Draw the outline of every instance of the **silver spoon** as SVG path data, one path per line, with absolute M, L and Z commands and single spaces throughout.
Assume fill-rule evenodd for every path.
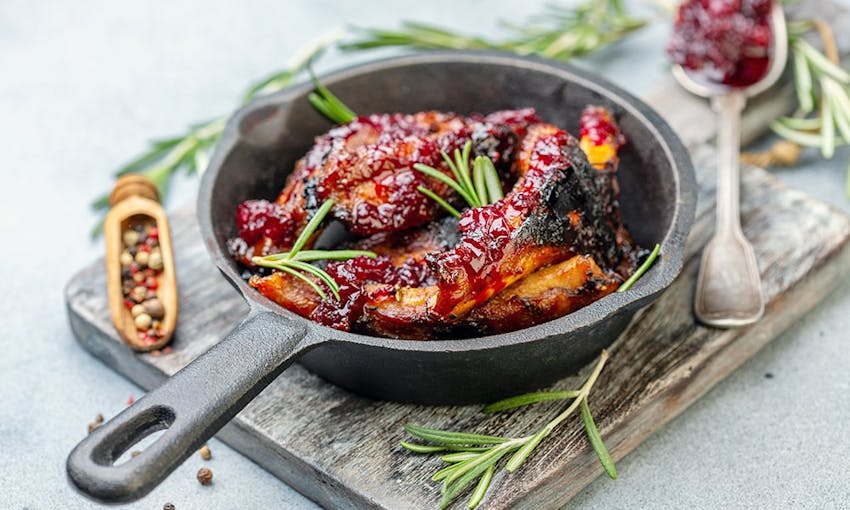
M 784 14 L 779 2 L 774 2 L 771 13 L 773 54 L 768 72 L 761 80 L 745 88 L 736 88 L 696 80 L 683 68 L 677 65 L 673 67 L 673 75 L 685 89 L 698 96 L 710 98 L 712 108 L 718 115 L 718 137 L 716 227 L 715 234 L 703 251 L 697 284 L 694 308 L 698 320 L 707 325 L 726 328 L 743 326 L 758 321 L 764 313 L 764 303 L 759 272 L 753 249 L 741 230 L 739 212 L 739 166 L 741 113 L 747 98 L 762 92 L 775 83 L 782 74 L 788 55 L 787 33 Z

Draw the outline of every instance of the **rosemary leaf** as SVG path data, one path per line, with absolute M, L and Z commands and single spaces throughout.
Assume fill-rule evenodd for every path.
M 294 260 L 288 260 L 284 264 L 292 268 L 303 272 L 312 274 L 318 278 L 328 286 L 334 296 L 338 301 L 340 300 L 339 291 L 339 286 L 328 273 L 321 269 L 305 262 Z
M 464 145 L 462 150 L 455 149 L 454 153 L 457 166 L 462 179 L 463 185 L 470 195 L 477 200 L 478 196 L 474 188 L 471 177 L 471 172 L 469 166 L 469 158 L 471 150 L 471 141 L 467 141 Z M 477 202 L 478 207 L 484 205 L 484 202 Z
M 421 49 L 436 49 L 440 48 L 455 49 L 497 49 L 492 44 L 479 38 L 464 36 L 452 33 L 434 26 L 412 22 L 402 22 L 401 28 L 397 30 L 387 30 L 355 27 L 352 31 L 361 36 L 361 39 L 341 44 L 340 49 L 349 51 L 397 46 L 406 46 Z
M 437 482 L 443 480 L 451 474 L 458 468 L 458 464 L 451 464 L 443 468 L 434 473 L 435 474 L 431 477 L 431 481 Z
M 822 147 L 822 136 L 818 134 L 804 132 L 789 128 L 784 123 L 777 121 L 773 121 L 769 126 L 776 134 L 786 139 L 794 142 L 800 145 L 810 147 Z
M 416 443 L 401 441 L 400 445 L 406 449 L 413 452 L 426 454 L 440 452 L 447 450 L 442 446 L 425 445 Z
M 471 510 L 475 508 L 479 505 L 491 482 L 495 469 L 495 463 L 486 469 L 479 480 L 475 490 L 471 496 L 467 505 L 467 508 Z
M 850 110 L 845 109 L 841 102 L 842 97 L 847 99 L 843 89 L 839 85 L 829 82 L 830 84 L 835 85 L 830 87 L 833 90 L 828 94 L 824 94 L 824 100 L 829 101 L 831 105 L 832 118 L 842 138 L 846 140 L 850 139 L 850 122 L 848 122 L 848 113 Z
M 440 508 L 444 509 L 450 504 L 452 500 L 458 496 L 460 492 L 479 476 L 492 467 L 503 457 L 512 450 L 510 449 L 493 450 L 485 454 L 487 457 L 466 472 L 451 483 L 447 483 L 449 479 L 448 477 L 443 481 L 442 497 L 440 503 Z
M 404 427 L 409 434 L 424 440 L 443 445 L 475 445 L 498 444 L 506 442 L 506 438 L 495 436 L 465 433 L 442 430 L 436 429 L 432 429 L 411 424 Z
M 139 171 L 162 159 L 174 145 L 176 145 L 180 140 L 177 141 L 169 145 L 160 145 L 156 142 L 153 141 L 154 149 L 130 161 L 114 172 L 117 177 L 129 173 L 134 173 Z
M 833 115 L 840 134 L 843 140 L 850 140 L 850 97 L 848 97 L 848 89 L 835 82 L 831 81 L 827 81 L 829 90 L 823 96 L 832 101 L 833 107 Z
M 287 68 L 276 72 L 253 84 L 245 91 L 242 98 L 243 102 L 247 102 L 255 97 L 264 95 L 281 89 L 293 81 L 299 70 Z
M 447 165 L 450 169 L 454 177 L 454 181 L 458 184 L 459 188 L 463 190 L 468 193 L 468 188 L 465 186 L 463 177 L 460 169 L 458 165 L 447 153 L 441 151 L 441 155 L 443 159 Z M 466 198 L 471 205 L 475 201 L 470 201 Z
M 378 255 L 372 251 L 356 250 L 301 250 L 293 258 L 294 260 L 305 261 L 330 260 L 345 260 L 362 256 L 370 258 L 374 258 Z
M 547 437 L 549 433 L 548 427 L 544 427 L 530 438 L 511 458 L 505 466 L 505 471 L 512 472 L 519 468 L 522 463 L 530 456 L 533 451 L 545 437 Z
M 798 52 L 793 54 L 794 64 L 795 86 L 799 104 L 802 111 L 806 113 L 811 112 L 814 108 L 812 85 L 812 78 L 808 63 L 804 54 Z
M 821 134 L 821 152 L 824 158 L 829 159 L 834 155 L 835 147 L 835 126 L 832 114 L 831 102 L 828 98 L 824 98 L 821 102 L 821 117 L 822 121 Z M 821 82 L 821 89 L 824 90 L 825 81 L 822 77 Z
M 479 453 L 475 452 L 457 452 L 444 455 L 440 457 L 442 461 L 449 463 L 455 463 L 471 459 L 479 455 Z
M 412 166 L 416 170 L 440 181 L 447 185 L 457 192 L 466 202 L 471 204 L 476 202 L 475 198 L 473 198 L 461 184 L 454 180 L 453 180 L 435 168 L 423 164 L 417 163 Z
M 297 238 L 289 252 L 293 258 L 300 251 L 314 233 L 334 204 L 334 199 L 327 199 L 314 214 Z
M 660 249 L 660 245 L 657 243 L 647 258 L 639 268 L 622 284 L 618 287 L 617 292 L 623 292 L 631 288 L 636 281 L 650 268 L 658 256 Z
M 344 123 L 338 118 L 336 113 L 331 109 L 333 108 L 323 100 L 319 94 L 312 92 L 308 96 L 308 100 L 315 109 L 325 117 L 333 122 L 340 124 Z
M 474 470 L 481 465 L 487 465 L 501 458 L 506 453 L 514 448 L 502 448 L 503 444 L 498 447 L 483 453 L 477 453 L 472 457 L 463 461 L 454 464 L 454 468 L 443 481 L 443 489 L 449 489 L 453 483 L 467 473 Z
M 209 159 L 206 148 L 199 148 L 195 150 L 194 159 L 194 171 L 201 173 L 205 171 L 209 163 Z
M 312 62 L 316 60 L 332 45 L 341 39 L 344 34 L 342 30 L 336 29 L 325 33 L 306 46 L 298 50 L 288 61 L 285 69 L 274 72 L 265 78 L 250 86 L 243 95 L 243 103 L 256 97 L 269 94 L 280 90 L 293 82 L 296 77 Z
M 310 94 L 308 97 L 312 105 L 321 111 L 331 120 L 339 124 L 345 124 L 356 118 L 356 114 L 328 89 L 322 85 L 313 73 L 308 67 L 312 81 L 314 85 L 316 92 Z
M 275 268 L 291 275 L 302 280 L 312 287 L 311 288 L 320 296 L 322 300 L 326 300 L 327 296 L 320 286 L 315 283 L 312 279 L 302 273 L 294 270 L 287 266 L 282 265 L 280 266 L 276 266 Z
M 513 409 L 524 406 L 541 402 L 555 400 L 561 400 L 578 397 L 579 391 L 543 391 L 539 392 L 534 392 L 504 399 L 491 404 L 482 409 L 484 413 L 493 413 Z
M 457 218 L 461 218 L 461 213 L 441 197 L 429 189 L 423 186 L 418 186 L 417 189 L 419 192 L 425 195 L 433 200 L 442 207 L 453 216 Z
M 588 438 L 603 468 L 611 479 L 617 479 L 617 472 L 613 461 L 607 449 L 602 440 L 591 414 L 586 395 L 581 401 L 581 417 L 585 427 Z
M 489 203 L 494 203 L 504 197 L 504 195 L 498 173 L 492 161 L 488 157 L 479 156 L 476 160 L 481 159 L 481 164 L 487 189 L 487 194 L 489 198 Z
M 101 210 L 105 209 L 109 207 L 109 195 L 104 194 L 95 199 L 90 205 L 92 209 L 97 210 Z
M 844 84 L 850 84 L 850 74 L 832 62 L 824 55 L 817 50 L 804 39 L 800 38 L 793 43 L 793 48 L 804 54 L 810 64 L 825 74 Z
M 483 158 L 479 156 L 473 161 L 473 186 L 476 192 L 479 201 L 482 205 L 488 203 L 488 196 L 484 173 L 483 160 L 489 160 L 489 158 Z
M 820 117 L 807 118 L 783 117 L 778 120 L 778 122 L 791 129 L 798 130 L 820 130 L 822 123 Z

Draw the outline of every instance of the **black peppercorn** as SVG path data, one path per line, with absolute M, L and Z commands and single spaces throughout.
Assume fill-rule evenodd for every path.
M 197 478 L 200 484 L 208 487 L 212 482 L 213 474 L 210 469 L 205 467 L 200 469 L 197 474 Z

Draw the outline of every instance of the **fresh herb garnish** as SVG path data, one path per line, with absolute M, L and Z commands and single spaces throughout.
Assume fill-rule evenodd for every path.
M 542 13 L 532 17 L 520 26 L 507 22 L 503 23 L 513 36 L 501 41 L 465 35 L 431 25 L 406 21 L 399 30 L 363 28 L 355 29 L 362 38 L 341 44 L 342 50 L 359 50 L 383 47 L 407 47 L 419 49 L 490 49 L 508 51 L 524 55 L 535 54 L 545 57 L 563 60 L 587 54 L 620 39 L 645 25 L 645 20 L 632 17 L 625 10 L 620 0 L 587 0 L 578 6 L 570 7 L 551 5 Z
M 465 200 L 470 207 L 479 207 L 493 203 L 500 199 L 504 196 L 498 174 L 492 161 L 487 156 L 477 156 L 473 162 L 472 168 L 470 168 L 469 159 L 472 145 L 471 141 L 467 141 L 462 150 L 456 149 L 453 154 L 454 160 L 445 152 L 441 150 L 441 155 L 452 172 L 454 179 L 433 167 L 419 163 L 413 165 L 414 169 L 440 181 L 452 188 Z M 431 190 L 423 186 L 419 186 L 417 190 L 432 199 L 454 216 L 460 218 L 460 212 Z
M 310 68 L 308 66 L 308 70 L 315 90 L 308 95 L 308 99 L 313 107 L 331 121 L 340 124 L 346 124 L 358 116 L 349 108 L 336 96 L 331 91 L 321 84 Z
M 789 23 L 789 43 L 792 54 L 795 87 L 798 101 L 798 110 L 791 116 L 782 117 L 769 125 L 777 135 L 801 146 L 819 148 L 823 157 L 829 159 L 833 157 L 837 146 L 850 144 L 850 73 L 840 67 L 839 56 L 831 30 L 826 23 L 818 20 Z M 816 29 L 824 43 L 824 53 L 818 50 L 804 38 L 812 29 Z M 850 198 L 850 166 L 846 181 L 846 194 Z
M 660 245 L 657 243 L 653 249 L 638 269 L 623 283 L 618 287 L 617 292 L 623 292 L 631 288 L 634 283 L 652 266 L 659 254 L 660 250 Z
M 412 452 L 426 454 L 441 453 L 441 459 L 448 465 L 435 472 L 432 481 L 442 481 L 440 508 L 445 508 L 474 481 L 479 479 L 467 505 L 470 510 L 478 505 L 489 487 L 497 465 L 501 459 L 512 453 L 503 468 L 508 472 L 514 472 L 531 455 L 539 444 L 559 425 L 578 409 L 590 443 L 606 473 L 613 479 L 617 479 L 617 473 L 612 459 L 593 420 L 588 403 L 588 397 L 608 358 L 607 350 L 603 350 L 596 365 L 583 385 L 578 390 L 557 392 L 537 392 L 505 399 L 487 406 L 484 412 L 496 412 L 544 401 L 567 399 L 574 399 L 567 408 L 534 434 L 518 438 L 474 434 L 426 428 L 415 425 L 406 425 L 405 429 L 409 434 L 430 444 L 401 442 L 401 446 Z
M 309 284 L 323 300 L 327 300 L 327 295 L 322 289 L 309 275 L 316 277 L 330 289 L 335 298 L 339 300 L 339 285 L 327 272 L 307 262 L 321 260 L 346 260 L 360 256 L 364 256 L 373 258 L 377 256 L 374 252 L 357 250 L 302 250 L 327 215 L 334 203 L 331 198 L 322 204 L 304 228 L 288 252 L 273 254 L 261 257 L 253 257 L 252 262 L 259 266 L 280 270 L 298 278 Z

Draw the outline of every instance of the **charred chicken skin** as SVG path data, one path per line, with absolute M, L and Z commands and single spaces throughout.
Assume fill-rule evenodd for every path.
M 616 290 L 617 285 L 634 270 L 637 250 L 619 216 L 616 155 L 625 140 L 609 113 L 601 107 L 588 107 L 580 119 L 580 141 L 560 128 L 540 121 L 532 109 L 498 112 L 484 117 L 432 112 L 363 116 L 318 138 L 314 147 L 297 165 L 276 202 L 247 201 L 236 211 L 240 236 L 229 243 L 234 257 L 249 264 L 251 256 L 287 250 L 315 209 L 327 198 L 334 199 L 333 216 L 361 239 L 350 244 L 351 248 L 372 250 L 378 257 L 329 262 L 323 267 L 340 286 L 340 297 L 323 300 L 304 281 L 282 272 L 251 276 L 250 282 L 259 292 L 294 312 L 332 327 L 394 337 L 422 339 L 505 332 L 544 322 L 576 310 Z M 464 209 L 459 220 L 449 217 L 435 220 L 443 210 L 416 189 L 423 184 L 454 205 L 461 202 L 447 185 L 413 170 L 413 163 L 422 163 L 449 172 L 440 155 L 462 146 L 471 140 L 474 155 L 486 155 L 494 162 L 508 191 L 504 198 L 489 205 Z M 254 213 L 271 208 L 274 214 Z

